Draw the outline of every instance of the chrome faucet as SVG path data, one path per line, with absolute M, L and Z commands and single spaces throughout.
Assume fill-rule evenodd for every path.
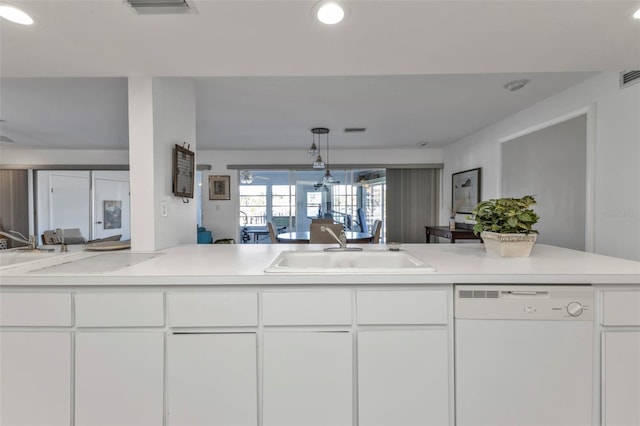
M 66 243 L 65 245 L 64 236 L 64 230 L 60 228 L 56 228 L 53 233 L 54 235 L 58 233 L 59 230 L 61 235 L 60 244 L 61 242 L 60 251 L 63 252 L 67 252 L 68 250 Z
M 347 247 L 347 239 L 344 230 L 340 230 L 340 235 L 338 238 L 331 228 L 325 226 L 321 226 L 320 231 L 329 233 L 339 244 L 339 247 L 325 248 L 324 251 L 362 251 L 363 249 L 359 247 Z

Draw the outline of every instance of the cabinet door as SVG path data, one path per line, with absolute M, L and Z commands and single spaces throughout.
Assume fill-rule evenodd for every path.
M 169 336 L 167 357 L 168 371 L 168 424 L 175 426 L 204 425 L 214 426 L 257 425 L 257 378 L 256 337 L 253 332 L 243 334 L 179 334 Z
M 156 425 L 163 425 L 163 369 L 164 335 L 160 332 L 126 332 L 80 332 L 76 334 L 75 411 L 75 425 L 131 426 Z
M 352 382 L 353 363 L 352 354 L 352 334 L 347 332 L 306 332 L 269 332 L 264 334 L 263 377 L 263 422 L 264 426 L 339 425 L 352 425 L 352 395 L 353 391 Z
M 449 386 L 448 339 L 446 330 L 391 330 L 387 331 L 366 331 L 358 333 L 358 379 L 359 425 L 387 425 L 391 426 L 412 425 L 444 425 L 451 424 L 449 417 Z
M 602 333 L 602 382 L 603 426 L 623 426 L 640 424 L 640 331 L 613 331 Z
M 21 425 L 70 425 L 71 389 L 71 340 L 69 332 L 1 332 L 0 337 L 0 424 L 16 426 Z

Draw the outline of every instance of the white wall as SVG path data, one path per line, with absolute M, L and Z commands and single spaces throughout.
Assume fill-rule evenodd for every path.
M 313 161 L 306 153 L 307 145 L 302 141 L 299 150 L 245 151 L 216 151 L 208 150 L 198 151 L 196 155 L 196 164 L 212 164 L 212 170 L 203 172 L 202 182 L 203 226 L 212 231 L 214 239 L 231 238 L 238 240 L 238 175 L 237 170 L 228 170 L 226 165 L 256 165 L 255 169 L 260 169 L 259 165 L 277 164 L 282 165 L 292 165 L 309 164 Z M 443 159 L 442 149 L 408 149 L 370 150 L 365 153 L 361 150 L 331 150 L 331 158 L 335 160 L 330 169 L 340 169 L 339 164 L 379 164 L 390 165 L 442 163 Z M 231 179 L 231 201 L 213 201 L 208 198 L 208 175 L 229 175 Z
M 618 72 L 606 72 L 591 78 L 453 144 L 444 150 L 444 200 L 451 191 L 451 174 L 459 171 L 482 166 L 482 199 L 496 198 L 500 196 L 501 173 L 500 168 L 500 142 L 522 132 L 536 129 L 547 124 L 554 124 L 561 118 L 570 118 L 588 110 L 588 136 L 593 142 L 593 154 L 587 169 L 593 178 L 591 210 L 587 212 L 587 219 L 591 218 L 593 233 L 593 252 L 640 261 L 640 84 L 619 90 Z M 535 80 L 529 86 L 522 90 L 535 90 Z M 446 218 L 446 212 L 443 208 L 441 218 Z
M 190 199 L 190 203 L 183 203 L 182 198 L 173 195 L 173 172 L 172 157 L 175 144 L 182 145 L 184 141 L 190 144 L 190 150 L 196 152 L 196 116 L 195 83 L 191 78 L 154 78 L 154 99 L 153 104 L 154 118 L 155 179 L 154 183 L 156 203 L 160 200 L 167 201 L 169 212 L 167 217 L 160 216 L 159 209 L 156 209 L 157 226 L 155 230 L 157 243 L 155 249 L 174 246 L 178 244 L 195 244 L 197 240 L 197 216 L 195 199 Z

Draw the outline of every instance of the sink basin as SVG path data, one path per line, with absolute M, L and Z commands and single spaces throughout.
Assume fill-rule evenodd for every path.
M 11 267 L 25 264 L 26 263 L 50 259 L 59 254 L 54 252 L 40 251 L 4 250 L 0 252 L 0 270 Z
M 333 273 L 357 273 L 394 274 L 412 274 L 430 272 L 434 272 L 435 268 L 404 251 L 398 251 L 367 250 L 363 251 L 338 251 L 334 252 L 318 251 L 283 251 L 263 270 L 268 273 L 291 273 L 304 274 Z
M 89 274 L 96 273 L 106 273 L 116 271 L 156 257 L 162 255 L 161 253 L 134 253 L 127 252 L 123 253 L 105 253 L 79 259 L 74 259 L 61 263 L 32 270 L 28 273 L 43 274 L 50 274 L 85 273 Z

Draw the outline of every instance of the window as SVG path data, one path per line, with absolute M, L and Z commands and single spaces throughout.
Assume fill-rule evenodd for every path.
M 271 185 L 271 198 L 272 202 L 271 209 L 271 217 L 287 217 L 295 215 L 295 186 L 285 185 Z
M 307 206 L 306 217 L 318 217 L 319 212 L 321 212 L 322 208 L 322 192 L 307 192 Z
M 241 226 L 266 226 L 267 208 L 267 185 L 239 185 L 239 192 L 240 213 L 239 224 Z

